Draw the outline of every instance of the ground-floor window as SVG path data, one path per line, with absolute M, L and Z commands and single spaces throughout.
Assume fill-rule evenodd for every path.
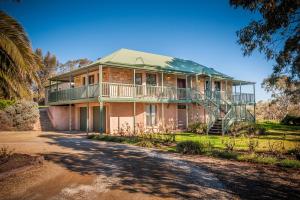
M 152 104 L 148 104 L 150 105 L 146 105 L 146 125 L 148 126 L 152 126 L 156 125 L 157 120 L 156 119 L 156 105 Z

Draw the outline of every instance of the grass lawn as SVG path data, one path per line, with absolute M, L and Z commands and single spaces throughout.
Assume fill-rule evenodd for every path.
M 274 148 L 281 151 L 284 144 L 285 151 L 289 150 L 294 149 L 297 144 L 300 143 L 300 126 L 292 126 L 282 125 L 277 123 L 271 122 L 261 122 L 260 125 L 266 128 L 267 132 L 265 135 L 255 136 L 258 141 L 257 151 L 260 152 L 269 151 L 269 143 L 274 145 Z M 208 140 L 212 142 L 215 148 L 225 149 L 224 141 L 228 140 L 229 136 L 213 135 L 200 135 L 192 133 L 187 133 L 183 132 L 185 133 L 180 133 L 176 134 L 176 142 L 187 141 L 195 141 Z M 235 144 L 236 142 L 235 150 L 248 150 L 248 145 L 249 139 L 243 136 L 235 137 Z M 169 149 L 172 150 L 173 146 Z
M 190 141 L 199 142 L 203 144 L 209 141 L 213 149 L 200 153 L 208 156 L 219 157 L 227 159 L 231 159 L 241 161 L 276 165 L 288 167 L 300 168 L 300 161 L 291 157 L 291 154 L 287 154 L 300 145 L 300 126 L 287 126 L 272 122 L 260 122 L 259 125 L 266 128 L 266 134 L 257 136 L 255 136 L 253 140 L 258 141 L 258 145 L 255 149 L 255 153 L 248 153 L 249 145 L 249 138 L 243 135 L 235 137 L 235 144 L 233 152 L 226 150 L 226 141 L 230 140 L 230 136 L 212 135 L 202 135 L 184 132 L 169 135 L 163 134 L 154 134 L 151 139 L 142 137 L 132 136 L 131 137 L 125 136 L 99 135 L 90 135 L 89 138 L 97 140 L 106 141 L 136 145 L 146 147 L 153 147 L 168 151 L 175 152 L 177 151 L 176 144 L 183 142 L 188 142 Z M 270 154 L 271 146 L 273 146 L 272 150 L 276 150 L 276 153 Z

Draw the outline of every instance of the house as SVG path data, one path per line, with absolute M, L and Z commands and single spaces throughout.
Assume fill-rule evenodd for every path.
M 50 79 L 50 86 L 47 90 L 48 113 L 54 127 L 58 130 L 76 130 L 116 134 L 120 132 L 133 133 L 144 131 L 184 130 L 191 124 L 199 122 L 207 124 L 209 133 L 219 132 L 226 133 L 231 125 L 238 121 L 255 121 L 255 83 L 235 79 L 212 68 L 208 68 L 193 61 L 127 49 L 121 49 L 88 65 L 55 76 Z M 65 85 L 62 89 L 59 84 Z M 248 92 L 241 91 L 246 88 Z

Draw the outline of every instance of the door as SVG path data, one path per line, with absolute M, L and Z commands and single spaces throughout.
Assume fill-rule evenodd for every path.
M 107 107 L 103 106 L 103 114 L 101 118 L 100 115 L 100 108 L 99 106 L 95 106 L 94 108 L 93 106 L 93 131 L 96 132 L 100 132 L 100 120 L 102 120 L 102 127 L 103 125 L 102 132 L 104 132 L 105 134 L 106 130 L 106 108 Z
M 186 86 L 186 81 L 187 80 L 178 78 L 177 81 L 177 89 L 178 87 L 177 91 L 178 99 L 185 99 L 186 97 L 186 88 L 185 90 Z
M 82 131 L 86 131 L 87 129 L 87 107 L 80 107 L 80 130 Z
M 178 118 L 178 128 L 180 129 L 184 129 L 188 128 L 186 126 L 186 105 L 179 105 L 177 106 Z
M 215 100 L 219 103 L 220 102 L 221 94 L 221 82 L 219 81 L 215 81 L 214 84 L 214 88 L 215 86 L 214 92 Z

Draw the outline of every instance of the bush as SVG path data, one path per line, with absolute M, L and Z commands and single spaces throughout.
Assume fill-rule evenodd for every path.
M 0 99 L 0 110 L 2 110 L 7 107 L 12 105 L 16 102 L 13 100 L 8 100 Z
M 289 150 L 288 153 L 292 155 L 294 155 L 297 160 L 300 160 L 300 143 L 295 143 L 295 148 Z
M 151 148 L 155 148 L 153 147 L 158 146 L 156 145 L 152 142 L 149 140 L 143 140 L 137 143 L 137 145 L 141 147 Z
M 257 139 L 251 138 L 249 138 L 248 145 L 247 143 L 249 152 L 253 153 L 254 151 L 255 153 L 256 148 L 257 148 L 259 143 Z
M 300 116 L 296 116 L 286 115 L 281 121 L 280 123 L 286 125 L 300 125 Z
M 15 150 L 11 150 L 6 146 L 4 146 L 0 148 L 0 164 L 3 163 L 5 163 L 12 155 L 14 151 Z
M 194 141 L 182 141 L 184 142 L 179 142 L 176 146 L 176 151 L 180 153 L 187 154 L 203 154 L 201 153 L 205 152 L 205 148 L 203 143 L 198 142 Z
M 235 142 L 235 138 L 231 137 L 230 138 L 224 141 L 225 140 L 222 140 L 222 144 L 223 142 L 225 146 L 225 150 L 228 152 L 232 152 L 233 151 L 236 144 Z
M 280 166 L 292 168 L 300 168 L 300 161 L 296 160 L 286 159 L 282 160 L 277 164 Z
M 191 124 L 189 125 L 188 130 L 190 132 L 198 134 L 206 134 L 207 132 L 207 125 L 203 123 L 197 122 L 198 123 Z
M 2 110 L 0 110 L 0 124 L 4 126 L 0 127 L 1 130 L 32 130 L 34 125 L 39 118 L 39 113 L 38 106 L 36 103 L 28 101 L 18 101 L 14 103 L 14 104 L 7 107 Z

